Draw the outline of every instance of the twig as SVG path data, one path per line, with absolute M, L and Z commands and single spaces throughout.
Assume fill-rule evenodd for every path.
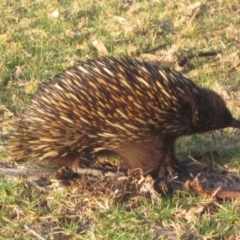
M 11 168 L 0 168 L 0 177 L 7 176 L 14 176 L 18 177 L 23 176 L 47 176 L 54 172 L 54 169 L 53 170 L 48 168 L 49 167 L 41 167 L 35 164 L 31 164 L 33 165 L 28 165 L 19 167 Z M 103 169 L 91 168 L 79 168 L 77 169 L 76 170 L 77 174 L 81 175 L 85 175 L 100 176 L 106 175 L 110 176 L 115 174 L 113 173 L 118 171 L 112 171 L 108 169 L 107 171 Z M 58 170 L 56 169 L 55 169 L 56 172 Z
M 187 25 L 187 29 L 188 28 L 192 25 L 193 22 L 200 10 L 200 8 L 199 8 L 195 9 L 195 10 Z
M 178 61 L 178 65 L 182 67 L 182 66 L 186 64 L 188 60 L 190 60 L 196 57 L 202 57 L 217 56 L 215 55 L 219 54 L 219 52 L 199 52 L 201 53 L 186 55 L 188 56 L 184 56 L 179 60 Z
M 141 54 L 144 53 L 150 53 L 155 52 L 160 49 L 164 48 L 167 44 L 160 44 L 150 49 L 143 50 L 141 53 Z
M 32 229 L 31 229 L 26 225 L 24 225 L 24 228 L 31 234 L 36 237 L 40 240 L 46 240 L 46 239 L 40 236 L 37 232 Z

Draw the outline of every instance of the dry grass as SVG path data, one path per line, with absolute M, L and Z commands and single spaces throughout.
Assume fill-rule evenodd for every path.
M 20 112 L 28 103 L 41 84 L 60 72 L 79 58 L 101 55 L 128 55 L 140 57 L 151 61 L 157 59 L 172 67 L 182 71 L 200 85 L 213 88 L 223 96 L 235 116 L 239 118 L 240 74 L 240 5 L 238 0 L 212 0 L 208 1 L 202 0 L 194 2 L 189 0 L 167 1 L 150 0 L 134 1 L 117 0 L 109 1 L 82 1 L 2 0 L 0 4 L 0 106 L 1 120 L 4 121 Z M 123 201 L 118 192 L 111 191 L 92 194 L 91 187 L 96 186 L 90 181 L 78 180 L 64 181 L 43 179 L 36 184 L 36 180 L 2 177 L 0 181 L 0 207 L 1 239 L 206 239 L 240 239 L 239 201 L 217 202 L 214 198 L 197 196 L 185 190 L 177 190 L 170 194 L 161 196 L 156 193 L 155 199 L 136 193 L 128 196 L 127 200 Z M 203 135 L 195 135 L 178 141 L 178 151 L 183 160 L 189 155 L 215 168 L 221 167 L 239 174 L 240 160 L 240 151 L 239 130 L 226 129 Z M 184 57 L 197 52 L 218 51 L 218 55 L 214 57 L 194 58 L 181 68 L 176 63 Z M 1 156 L 3 161 L 10 161 L 4 149 L 6 138 L 1 134 Z M 203 154 L 214 150 L 218 152 L 217 156 Z

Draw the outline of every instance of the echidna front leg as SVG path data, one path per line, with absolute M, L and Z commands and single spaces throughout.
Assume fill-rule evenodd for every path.
M 162 163 L 161 166 L 159 168 L 158 173 L 158 177 L 161 178 L 165 176 L 166 175 L 166 171 L 171 175 L 182 173 L 183 174 L 189 174 L 187 170 L 181 164 L 177 159 L 175 151 L 175 139 L 171 140 L 169 140 L 165 141 L 165 144 L 163 144 L 163 149 L 167 149 L 167 151 L 165 151 L 166 154 L 162 160 L 161 159 Z

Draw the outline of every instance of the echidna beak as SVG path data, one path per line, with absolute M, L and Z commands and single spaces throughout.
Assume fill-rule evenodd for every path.
M 233 118 L 229 126 L 235 128 L 240 128 L 240 120 L 238 120 Z

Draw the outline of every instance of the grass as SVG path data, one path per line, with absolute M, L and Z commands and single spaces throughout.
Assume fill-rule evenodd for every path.
M 240 95 L 240 51 L 240 4 L 234 0 L 224 1 L 218 0 L 193 2 L 189 0 L 152 1 L 94 1 L 84 0 L 78 1 L 2 0 L 0 6 L 0 116 L 2 122 L 22 111 L 27 105 L 34 94 L 42 84 L 82 57 L 94 57 L 100 55 L 126 55 L 137 56 L 149 60 L 156 59 L 170 63 L 182 56 L 205 51 L 220 51 L 217 57 L 195 58 L 185 65 L 182 71 L 200 85 L 213 88 L 225 98 L 234 116 L 240 118 L 240 113 L 238 99 Z M 213 199 L 198 196 L 185 190 L 179 190 L 165 196 L 159 196 L 153 202 L 144 197 L 136 196 L 122 203 L 113 193 L 96 195 L 91 197 L 83 194 L 75 182 L 68 187 L 61 187 L 59 182 L 53 180 L 49 186 L 37 189 L 31 185 L 32 181 L 28 179 L 10 178 L 6 176 L 0 179 L 0 209 L 1 239 L 202 239 L 239 239 L 240 221 L 239 202 L 217 202 Z M 215 150 L 219 153 L 219 157 L 203 157 L 202 161 L 215 168 L 218 165 L 239 174 L 240 160 L 240 150 L 239 131 L 227 129 L 201 135 L 196 135 L 178 140 L 178 151 L 181 157 L 198 155 Z M 2 138 L 0 148 L 2 161 L 10 161 L 4 149 L 6 139 Z M 158 46 L 163 46 L 156 51 L 148 53 L 148 50 Z M 98 45 L 92 44 L 98 40 Z M 180 68 L 173 64 L 176 69 Z

